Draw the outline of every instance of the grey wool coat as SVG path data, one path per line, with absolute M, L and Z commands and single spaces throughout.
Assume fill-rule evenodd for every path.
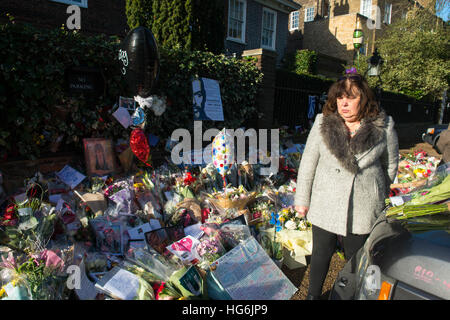
M 299 168 L 295 198 L 295 205 L 308 206 L 309 210 L 306 217 L 313 225 L 333 233 L 345 236 L 349 233 L 358 234 L 365 234 L 370 233 L 372 225 L 384 208 L 384 200 L 389 194 L 390 186 L 396 175 L 398 167 L 398 139 L 394 127 L 394 120 L 382 110 L 376 117 L 362 120 L 361 125 L 355 135 L 351 138 L 343 120 L 338 113 L 326 116 L 318 114 L 308 137 Z

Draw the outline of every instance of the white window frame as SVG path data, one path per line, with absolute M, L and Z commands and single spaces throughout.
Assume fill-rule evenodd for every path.
M 277 12 L 273 10 L 263 7 L 262 17 L 261 22 L 261 47 L 267 49 L 271 50 L 275 50 L 276 46 L 276 36 L 277 16 Z M 268 46 L 263 44 L 262 35 L 263 37 L 264 29 L 264 14 L 265 12 L 269 14 L 273 14 L 274 20 L 273 19 L 272 42 L 272 46 Z
M 70 0 L 49 0 L 51 1 L 65 4 L 70 5 L 76 5 L 83 8 L 88 8 L 88 0 L 82 0 L 78 1 Z
M 361 0 L 360 5 L 360 14 L 367 17 L 367 18 L 372 19 L 372 0 Z
M 228 15 L 227 36 L 227 40 L 229 40 L 245 44 L 246 23 L 247 0 L 229 0 L 228 3 Z M 236 19 L 231 17 L 231 1 L 243 3 L 243 20 L 239 22 L 243 23 L 242 24 L 242 33 L 240 38 L 233 37 L 229 35 L 231 19 L 238 20 Z
M 304 22 L 307 22 L 314 21 L 315 7 L 309 7 L 305 9 L 305 17 Z M 311 9 L 312 11 L 312 13 L 310 18 L 308 19 L 309 14 L 307 13 L 310 12 Z
M 392 3 L 385 2 L 384 16 L 384 20 L 383 22 L 387 24 L 391 24 L 392 7 Z M 388 11 L 389 15 L 387 16 L 386 14 Z
M 289 29 L 290 31 L 297 30 L 299 29 L 299 25 L 300 13 L 299 11 L 294 11 L 290 13 L 290 17 L 289 21 L 290 21 L 289 25 Z M 294 21 L 296 20 L 296 27 L 294 25 Z M 294 20 L 294 16 L 296 16 L 296 19 L 295 18 Z

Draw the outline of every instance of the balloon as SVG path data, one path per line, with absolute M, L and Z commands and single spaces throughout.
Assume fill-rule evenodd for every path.
M 225 128 L 217 134 L 212 143 L 212 160 L 213 164 L 219 173 L 224 177 L 230 169 L 234 162 L 234 152 L 233 141 L 234 137 L 228 133 L 227 133 Z
M 144 132 L 141 128 L 135 128 L 137 129 L 133 129 L 130 135 L 130 146 L 132 151 L 136 156 L 137 158 L 143 162 L 148 166 L 151 166 L 149 162 L 150 162 L 150 148 L 148 142 L 148 140 Z
M 149 29 L 141 26 L 130 31 L 121 43 L 119 53 L 119 58 L 122 74 L 129 87 L 133 96 L 138 95 L 145 98 L 149 96 L 152 89 L 158 80 L 160 67 L 160 60 L 158 47 L 155 38 Z
M 135 127 L 145 125 L 145 114 L 144 110 L 141 107 L 137 106 L 132 116 L 131 117 L 132 121 L 132 125 Z

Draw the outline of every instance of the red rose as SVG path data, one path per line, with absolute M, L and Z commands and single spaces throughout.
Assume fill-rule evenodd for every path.
M 201 217 L 202 223 L 205 223 L 206 219 L 208 219 L 208 218 L 210 211 L 209 209 L 205 208 L 204 207 L 201 211 Z

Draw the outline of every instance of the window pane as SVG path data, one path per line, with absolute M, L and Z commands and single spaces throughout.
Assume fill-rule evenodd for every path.
M 237 0 L 230 0 L 229 24 L 228 29 L 228 35 L 229 37 L 243 40 L 243 26 L 245 13 L 244 12 L 244 2 Z

